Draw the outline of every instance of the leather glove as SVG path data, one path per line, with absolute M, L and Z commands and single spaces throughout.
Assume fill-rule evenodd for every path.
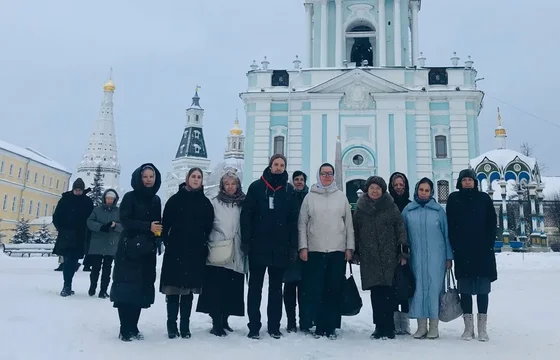
M 100 229 L 101 232 L 105 232 L 108 233 L 112 224 L 113 223 L 109 223 L 102 225 Z

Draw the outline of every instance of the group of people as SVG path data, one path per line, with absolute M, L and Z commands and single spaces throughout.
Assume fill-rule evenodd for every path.
M 78 259 L 82 257 L 86 226 L 93 233 L 88 253 L 98 255 L 92 263 L 90 295 L 95 295 L 99 270 L 103 268 L 99 297 L 106 297 L 112 259 L 114 267 L 110 298 L 118 312 L 120 321 L 119 339 L 126 341 L 144 338 L 138 327 L 141 309 L 149 308 L 155 301 L 156 264 L 159 242 L 165 245 L 159 289 L 165 295 L 167 312 L 167 333 L 169 338 L 191 338 L 190 319 L 195 294 L 199 295 L 195 311 L 210 315 L 212 323 L 211 333 L 221 337 L 232 331 L 227 319 L 231 316 L 245 316 L 245 278 L 248 278 L 247 306 L 249 338 L 259 340 L 262 324 L 260 308 L 266 272 L 268 277 L 267 332 L 272 338 L 281 339 L 282 302 L 285 307 L 288 332 L 300 332 L 317 337 L 337 338 L 336 329 L 341 327 L 341 302 L 348 263 L 359 264 L 362 289 L 370 291 L 375 328 L 370 337 L 377 339 L 394 339 L 396 335 L 411 334 L 409 319 L 417 319 L 417 330 L 412 336 L 418 339 L 438 339 L 439 307 L 446 273 L 454 266 L 461 298 L 465 328 L 462 338 L 469 341 L 475 337 L 473 314 L 473 294 L 478 298 L 478 340 L 488 342 L 487 323 L 488 295 L 497 276 L 494 244 L 497 218 L 490 196 L 479 191 L 475 173 L 469 169 L 461 171 L 457 180 L 457 191 L 449 195 L 446 210 L 434 200 L 434 183 L 425 177 L 416 184 L 411 200 L 407 177 L 402 173 L 392 173 L 388 184 L 381 176 L 370 176 L 353 212 L 347 198 L 335 182 L 335 167 L 327 162 L 317 169 L 315 185 L 307 187 L 307 174 L 294 170 L 290 183 L 284 155 L 276 154 L 270 160 L 261 177 L 252 183 L 245 194 L 235 171 L 228 171 L 221 177 L 218 195 L 212 199 L 206 198 L 203 188 L 203 170 L 191 168 L 184 181 L 162 210 L 160 198 L 156 194 L 161 185 L 161 174 L 153 164 L 144 164 L 134 171 L 131 181 L 132 191 L 126 193 L 117 208 L 118 194 L 112 189 L 104 193 L 104 203 L 92 210 L 81 180 L 75 181 L 72 191 L 64 194 L 52 218 L 59 233 L 54 253 L 64 256 L 62 296 L 72 295 L 72 278 Z M 409 267 L 415 278 L 415 294 L 408 300 L 397 299 L 395 291 L 395 274 L 399 267 Z M 299 325 L 295 318 L 299 306 Z

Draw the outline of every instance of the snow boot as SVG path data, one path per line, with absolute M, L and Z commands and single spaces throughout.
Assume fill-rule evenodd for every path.
M 224 329 L 225 330 L 229 332 L 233 332 L 234 331 L 230 326 L 228 320 L 228 315 L 222 315 L 222 325 Z
M 275 339 L 280 339 L 283 335 L 280 330 L 273 329 L 275 330 L 269 330 L 268 332 L 271 337 Z
M 224 329 L 221 315 L 214 315 L 216 316 L 212 316 L 212 328 L 210 331 L 210 333 L 218 337 L 224 337 L 228 335 Z
M 465 327 L 464 331 L 461 337 L 462 340 L 468 341 L 472 340 L 475 336 L 474 331 L 473 314 L 463 314 L 463 318 Z
M 180 336 L 179 331 L 177 325 L 177 319 L 179 311 L 179 303 L 175 302 L 167 302 L 166 307 L 167 305 L 167 327 L 168 339 L 172 339 L 176 338 Z
M 63 297 L 67 297 L 73 295 L 74 293 L 69 286 L 64 286 L 61 292 L 60 291 L 60 296 Z
M 401 312 L 400 318 L 401 322 L 400 320 L 401 331 L 403 335 L 409 335 L 411 334 L 410 323 L 408 315 L 408 313 L 403 313 Z
M 179 323 L 180 334 L 182 338 L 187 339 L 191 338 L 190 325 L 190 317 L 192 309 L 193 295 L 192 293 L 189 295 L 181 295 L 180 298 L 180 325 Z
M 296 319 L 291 317 L 289 317 L 287 323 L 287 327 L 286 329 L 288 333 L 295 333 L 297 332 Z
M 477 320 L 478 340 L 482 342 L 486 342 L 489 341 L 489 337 L 487 331 L 487 314 L 483 314 L 479 313 L 478 316 Z
M 435 339 L 439 338 L 439 330 L 438 332 L 439 319 L 434 319 L 436 318 L 432 319 L 429 319 L 429 330 L 426 337 L 429 339 Z
M 418 318 L 417 321 L 418 326 L 417 327 L 417 331 L 413 334 L 413 338 L 418 339 L 422 339 L 426 337 L 428 333 L 427 325 L 427 318 Z
M 398 311 L 395 311 L 394 314 L 393 318 L 395 329 L 395 334 L 398 335 L 403 335 L 401 318 L 402 313 Z
M 96 292 L 96 284 L 94 284 L 92 283 L 89 288 L 88 293 L 89 296 L 94 296 Z
M 250 339 L 256 340 L 260 339 L 260 332 L 257 330 L 250 330 L 247 336 Z
M 58 267 L 53 270 L 55 271 L 62 271 L 63 267 L 63 263 L 60 263 Z

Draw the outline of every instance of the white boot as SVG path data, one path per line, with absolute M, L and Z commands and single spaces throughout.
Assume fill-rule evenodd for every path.
M 413 338 L 418 339 L 420 339 L 425 338 L 428 333 L 427 325 L 427 318 L 418 318 L 417 320 L 418 326 L 417 330 L 414 335 L 413 333 Z
M 402 334 L 410 335 L 411 334 L 410 323 L 408 315 L 408 313 L 401 313 L 400 321 Z
M 436 339 L 439 337 L 439 333 L 438 329 L 439 319 L 429 319 L 429 330 L 427 336 L 428 339 Z
M 394 318 L 395 334 L 398 335 L 402 335 L 401 320 L 402 313 L 398 311 L 395 311 L 394 314 Z
M 482 342 L 485 342 L 489 341 L 489 337 L 487 331 L 487 314 L 480 314 L 479 312 L 477 322 L 478 336 L 478 340 Z
M 465 329 L 461 337 L 462 340 L 471 341 L 474 337 L 474 330 L 473 315 L 471 314 L 464 314 L 463 317 L 464 321 Z

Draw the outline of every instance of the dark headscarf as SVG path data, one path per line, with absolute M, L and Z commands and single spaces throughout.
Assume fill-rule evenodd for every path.
M 410 203 L 410 192 L 409 183 L 407 178 L 404 173 L 399 172 L 395 172 L 390 176 L 388 187 L 389 187 L 388 191 L 393 198 L 395 203 L 401 212 L 402 212 L 405 207 Z M 397 194 L 393 187 L 393 183 L 396 178 L 400 178 L 403 180 L 405 188 L 404 189 L 404 193 L 401 195 Z
M 429 179 L 425 177 L 424 176 L 416 185 L 414 195 L 414 199 L 417 203 L 423 207 L 424 206 L 429 202 L 434 199 L 434 186 L 433 182 Z M 425 184 L 425 183 L 429 185 L 431 190 L 431 197 L 425 200 L 419 198 L 418 193 L 419 187 L 421 184 Z

